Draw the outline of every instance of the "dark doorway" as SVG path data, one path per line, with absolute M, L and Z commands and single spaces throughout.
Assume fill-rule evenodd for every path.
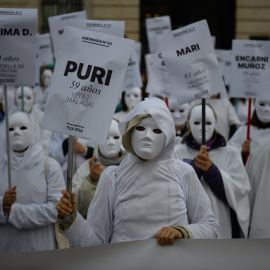
M 173 30 L 181 27 L 201 20 L 206 19 L 208 23 L 211 35 L 216 37 L 216 42 L 215 49 L 231 49 L 232 41 L 235 37 L 235 21 L 236 1 L 234 0 L 219 1 L 215 0 L 165 0 L 167 1 L 159 0 L 141 0 L 141 26 L 140 39 L 142 43 L 142 51 L 143 55 L 149 52 L 148 47 L 146 34 L 145 21 L 147 16 L 164 16 L 169 15 L 171 19 L 172 29 Z

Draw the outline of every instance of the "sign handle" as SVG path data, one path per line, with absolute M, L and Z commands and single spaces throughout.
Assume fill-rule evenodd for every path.
M 6 125 L 6 134 L 7 150 L 8 168 L 8 179 L 9 191 L 12 187 L 11 180 L 11 174 L 10 157 L 10 146 L 9 129 L 9 117 L 8 104 L 7 87 L 8 86 L 4 86 L 5 105 Z
M 168 108 L 169 108 L 169 106 L 168 97 L 165 97 L 165 102 Z
M 67 177 L 67 190 L 70 195 L 69 200 L 70 204 L 71 203 L 72 191 L 72 185 L 73 167 L 73 162 L 74 144 L 74 136 L 69 135 L 68 142 L 68 160 Z M 65 216 L 65 221 L 68 223 L 72 222 L 71 221 L 71 216 L 70 214 Z
M 247 140 L 250 140 L 250 131 L 251 115 L 251 108 L 252 100 L 253 99 L 249 98 L 248 111 L 248 115 L 247 130 Z M 245 156 L 245 165 L 247 161 L 249 156 L 249 152 L 247 152 Z
M 205 137 L 205 113 L 206 99 L 204 98 L 202 98 L 202 145 L 201 145 L 202 147 L 206 146 Z

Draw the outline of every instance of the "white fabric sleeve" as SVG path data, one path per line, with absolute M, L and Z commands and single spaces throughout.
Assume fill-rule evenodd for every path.
M 62 195 L 61 190 L 65 189 L 65 185 L 63 176 L 61 168 L 57 161 L 50 158 L 47 165 L 47 203 L 39 204 L 33 203 L 24 205 L 19 203 L 15 203 L 12 205 L 10 215 L 8 221 L 12 224 L 17 228 L 22 229 L 29 229 L 36 228 L 51 224 L 57 221 L 57 211 L 55 206 Z
M 112 234 L 113 228 L 113 213 L 115 190 L 115 171 L 118 166 L 110 166 L 105 169 L 101 175 L 96 191 L 94 198 L 88 210 L 87 219 L 88 220 L 84 220 L 78 212 L 76 219 L 65 234 L 69 241 L 72 246 L 89 246 L 102 244 L 109 243 Z
M 189 225 L 179 224 L 185 227 L 191 231 L 194 239 L 210 239 L 217 238 L 218 232 L 218 223 L 212 211 L 211 207 L 211 203 L 209 198 L 199 180 L 193 168 L 188 164 L 184 166 L 182 165 L 181 171 L 177 170 L 176 171 L 180 180 L 186 199 L 187 212 L 189 220 Z
M 235 212 L 237 216 L 238 222 L 243 232 L 245 237 L 247 237 L 248 231 L 249 220 L 250 210 L 249 203 L 249 199 L 248 195 L 250 190 L 250 186 L 249 179 L 240 154 L 236 149 L 232 149 L 231 154 L 229 158 L 229 165 L 226 169 L 226 171 L 219 169 L 221 173 L 223 181 L 226 197 L 230 206 Z
M 3 210 L 3 198 L 5 197 L 1 196 L 0 197 L 0 224 L 4 224 L 7 223 L 8 216 L 7 216 Z
M 76 193 L 75 194 L 75 197 L 78 201 L 79 199 L 79 191 L 83 181 L 84 181 L 85 177 L 89 175 L 90 173 L 89 164 L 89 160 L 87 160 L 78 168 L 72 179 L 72 192 Z

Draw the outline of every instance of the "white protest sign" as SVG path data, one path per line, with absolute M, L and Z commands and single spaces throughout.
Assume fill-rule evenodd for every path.
M 17 86 L 21 85 L 30 86 L 34 86 L 35 84 L 36 49 L 37 14 L 37 9 L 16 9 L 0 8 L 0 42 L 1 46 L 0 55 L 0 85 L 10 85 Z
M 83 11 L 82 11 L 71 13 L 60 15 L 49 17 L 48 16 L 48 21 L 51 35 L 55 59 L 59 58 L 58 57 L 59 51 L 61 51 L 60 45 L 60 41 L 64 31 L 64 28 L 68 21 L 75 19 L 78 19 L 87 20 L 87 15 L 85 10 Z
M 141 42 L 135 42 L 135 50 L 138 61 L 138 65 L 140 68 L 141 62 L 141 52 L 142 46 Z
M 104 144 L 106 141 L 111 121 L 117 104 L 128 63 L 135 41 L 98 32 L 89 31 L 71 27 L 65 27 L 62 42 L 63 46 L 56 64 L 45 109 L 43 120 L 43 128 L 62 133 L 95 141 Z
M 135 42 L 133 48 L 129 61 L 122 87 L 123 92 L 124 91 L 128 89 L 138 87 L 142 87 L 142 81 L 141 77 L 140 68 L 138 61 L 138 55 L 137 57 Z
M 100 32 L 105 34 L 109 34 L 121 37 L 124 37 L 125 27 L 125 22 L 123 21 L 113 21 L 93 20 L 85 20 L 73 19 L 75 20 L 71 20 L 67 21 L 66 25 L 69 26 L 78 28 L 91 31 L 95 31 Z
M 226 53 L 224 69 L 224 77 L 225 85 L 230 85 L 231 81 L 231 72 L 232 56 L 232 50 L 227 50 Z
M 145 57 L 145 62 L 146 68 L 147 78 L 149 79 L 152 68 L 153 68 L 155 57 L 156 54 L 154 53 L 150 54 L 145 54 L 144 59 Z
M 147 18 L 146 21 L 146 30 L 148 42 L 149 52 L 152 53 L 158 53 L 158 46 L 156 38 L 156 36 L 166 33 L 170 31 L 171 31 L 171 23 L 170 16 L 160 16 L 162 17 Z
M 233 97 L 247 98 L 268 97 L 270 96 L 269 86 L 270 70 L 269 66 L 270 46 L 270 41 L 242 40 L 233 40 L 232 47 L 232 58 L 231 75 L 230 96 Z
M 172 86 L 168 72 L 163 58 L 161 53 L 157 53 L 159 54 L 155 54 L 155 56 L 152 69 L 151 70 L 146 89 L 146 92 L 150 93 L 152 95 L 156 96 L 169 97 L 167 98 L 172 97 L 173 93 L 172 92 Z
M 44 66 L 52 64 L 54 61 L 53 57 L 51 40 L 49 32 L 45 34 L 38 34 L 37 37 L 37 55 L 39 66 Z
M 184 104 L 200 98 L 208 98 L 211 93 L 215 93 L 226 92 L 225 86 L 219 69 L 209 29 L 206 20 L 203 20 L 162 35 L 157 36 L 158 43 L 162 53 L 172 84 L 175 96 L 179 104 Z

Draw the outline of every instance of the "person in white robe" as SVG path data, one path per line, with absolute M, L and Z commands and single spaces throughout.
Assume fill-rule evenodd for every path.
M 83 163 L 78 169 L 73 177 L 72 182 L 72 190 L 75 194 L 75 198 L 77 199 L 77 209 L 82 216 L 86 219 L 88 208 L 94 196 L 101 174 L 106 167 L 114 165 L 119 165 L 124 158 L 126 157 L 127 153 L 121 148 L 122 142 L 122 138 L 118 128 L 118 121 L 113 118 L 107 138 L 106 142 L 104 145 L 96 143 L 93 157 Z
M 58 163 L 52 158 L 48 159 L 43 155 L 42 146 L 39 142 L 34 130 L 34 125 L 30 116 L 22 112 L 16 112 L 10 116 L 9 127 L 10 143 L 11 189 L 9 189 L 7 151 L 6 144 L 4 155 L 1 155 L 0 166 L 0 236 L 0 252 L 16 252 L 25 251 L 52 250 L 57 248 L 53 224 L 57 221 L 57 212 L 55 206 L 61 195 L 61 190 L 65 187 L 61 169 Z
M 218 119 L 218 121 L 215 128 L 217 132 L 221 134 L 225 138 L 226 142 L 229 140 L 241 125 L 241 122 L 238 117 L 236 113 L 234 108 L 229 100 L 224 98 L 219 98 L 219 95 L 215 95 L 217 96 L 213 96 L 209 99 L 206 101 L 213 107 L 216 112 Z
M 48 155 L 50 144 L 51 131 L 43 129 L 42 126 L 42 121 L 44 113 L 44 112 L 37 108 L 35 104 L 35 97 L 33 89 L 29 87 L 25 86 L 23 87 L 18 87 L 16 91 L 14 96 L 15 100 L 15 104 L 17 108 L 17 111 L 23 111 L 29 114 L 33 120 L 35 124 L 35 131 L 40 139 L 41 142 L 43 146 L 43 150 L 45 155 Z
M 41 84 L 35 87 L 34 90 L 36 98 L 36 104 L 38 108 L 42 111 L 44 111 L 49 92 L 51 82 L 53 74 L 52 70 L 50 69 L 46 69 L 42 72 L 41 79 Z
M 65 181 L 67 180 L 68 155 L 68 135 L 66 134 L 61 133 L 57 132 L 52 132 L 52 134 L 50 140 L 49 156 L 57 160 L 61 166 Z M 93 156 L 94 146 L 94 142 L 90 140 L 88 140 L 81 138 L 75 138 L 74 145 L 73 167 L 73 171 L 74 175 L 75 173 L 80 166 L 87 160 L 91 157 Z
M 228 142 L 228 145 L 235 147 L 242 155 L 243 162 L 246 162 L 246 154 L 252 152 L 256 148 L 262 145 L 270 142 L 270 99 L 256 99 L 254 103 L 254 109 L 250 125 L 250 140 L 247 139 L 247 125 L 239 128 Z
M 211 201 L 213 211 L 219 223 L 219 229 L 218 238 L 232 238 L 247 237 L 250 211 L 248 195 L 250 188 L 249 179 L 239 153 L 235 148 L 226 145 L 225 138 L 215 130 L 216 123 L 219 120 L 214 110 L 208 103 L 205 108 L 205 138 L 206 146 L 202 146 L 202 106 L 201 102 L 197 102 L 191 108 L 188 117 L 188 123 L 190 131 L 188 135 L 184 138 L 184 144 L 175 146 L 175 157 L 192 165 L 198 176 L 203 186 Z
M 184 136 L 188 131 L 187 118 L 188 113 L 190 106 L 190 104 L 188 103 L 179 105 L 176 99 L 174 98 L 169 98 L 168 101 L 168 106 L 175 124 L 176 140 L 176 144 L 181 144 Z
M 250 181 L 251 189 L 249 196 L 250 200 L 250 206 L 251 212 L 249 234 L 249 238 L 270 238 L 270 214 L 269 210 L 270 200 L 270 177 L 269 179 L 270 171 L 270 143 L 267 143 L 260 146 L 253 150 L 246 164 L 246 169 L 249 176 Z
M 135 107 L 136 104 L 143 100 L 143 92 L 141 88 L 139 87 L 136 87 L 128 89 L 122 93 L 122 97 L 121 101 L 122 105 L 122 110 L 114 114 L 114 118 L 118 120 L 119 121 L 121 121 L 129 112 L 131 110 Z
M 89 207 L 86 221 L 77 211 L 75 193 L 72 194 L 71 203 L 67 200 L 69 194 L 66 190 L 62 191 L 63 195 L 57 206 L 60 230 L 68 239 L 73 246 L 84 246 L 157 238 L 159 245 L 173 244 L 175 238 L 198 239 L 217 237 L 218 227 L 217 221 L 213 214 L 210 201 L 191 166 L 179 160 L 172 158 L 175 145 L 175 133 L 174 122 L 165 102 L 156 98 L 149 98 L 137 104 L 133 109 L 119 124 L 119 129 L 122 136 L 122 142 L 125 148 L 129 153 L 119 166 L 108 166 L 101 175 L 94 198 Z M 71 213 L 71 224 L 65 223 L 64 216 Z

